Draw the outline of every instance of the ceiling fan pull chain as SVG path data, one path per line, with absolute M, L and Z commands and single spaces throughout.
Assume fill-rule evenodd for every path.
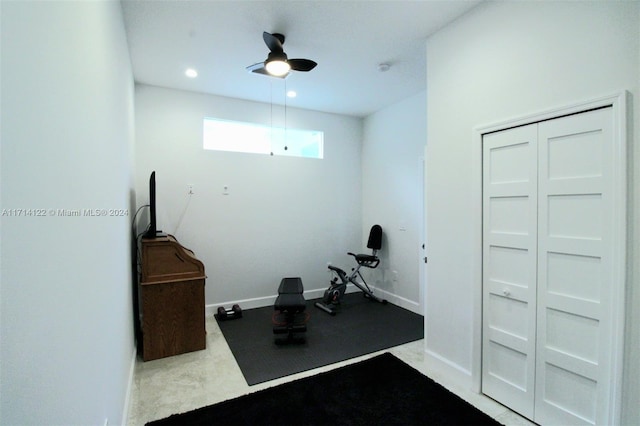
M 270 131 L 271 147 L 271 151 L 270 155 L 272 156 L 274 155 L 273 150 L 273 132 L 274 134 L 273 127 L 273 82 L 270 82 L 270 113 L 271 127 Z
M 285 96 L 284 97 L 284 150 L 286 151 L 288 150 L 287 141 L 287 82 L 285 78 L 284 83 L 285 88 L 284 92 Z

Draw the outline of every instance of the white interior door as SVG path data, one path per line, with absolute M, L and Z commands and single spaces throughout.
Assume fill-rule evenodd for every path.
M 613 333 L 611 317 L 612 259 L 612 170 L 613 164 L 612 135 L 613 127 L 611 107 L 539 123 L 539 174 L 538 197 L 539 208 L 538 233 L 538 286 L 535 421 L 541 424 L 608 424 L 611 363 L 611 337 Z
M 625 167 L 619 138 L 614 135 L 615 125 L 612 106 L 483 135 L 483 267 L 482 391 L 539 424 L 609 424 L 615 421 L 616 394 L 619 388 L 616 361 L 622 346 L 619 338 L 621 325 L 619 311 L 623 306 L 624 279 L 620 271 L 624 269 L 623 243 L 624 227 L 624 203 L 620 197 Z
M 528 417 L 533 418 L 534 404 L 536 313 L 537 233 L 537 125 L 533 124 L 483 136 L 483 297 L 482 392 Z

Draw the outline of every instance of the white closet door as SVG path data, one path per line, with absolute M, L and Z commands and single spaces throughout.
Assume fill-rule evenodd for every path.
M 611 363 L 611 337 L 613 333 L 611 317 L 612 257 L 612 173 L 613 155 L 612 148 L 613 128 L 611 107 L 539 123 L 539 175 L 538 196 L 539 208 L 537 330 L 535 421 L 541 424 L 608 424 Z
M 534 397 L 536 317 L 537 195 L 537 128 L 535 124 L 483 136 L 483 346 L 482 391 L 529 418 L 533 417 Z

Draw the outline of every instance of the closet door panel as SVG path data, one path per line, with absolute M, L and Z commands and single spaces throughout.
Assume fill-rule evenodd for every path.
M 541 424 L 607 424 L 610 364 L 610 347 L 607 340 L 611 334 L 610 305 L 608 286 L 611 282 L 611 254 L 612 244 L 609 240 L 612 230 L 611 212 L 612 130 L 611 107 L 539 123 L 538 242 L 538 275 L 535 421 Z
M 537 176 L 537 127 L 533 125 L 483 136 L 483 357 L 482 388 L 484 393 L 504 403 L 522 414 L 531 418 L 533 414 L 535 351 L 536 252 L 537 202 L 536 196 Z

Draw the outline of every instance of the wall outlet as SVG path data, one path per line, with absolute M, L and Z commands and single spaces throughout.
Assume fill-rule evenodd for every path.
M 223 195 L 229 195 L 229 187 L 226 185 L 224 185 L 223 188 Z
M 398 272 L 399 271 L 396 270 L 392 271 L 392 281 L 395 283 L 399 282 L 398 281 Z
M 193 184 L 189 184 L 187 185 L 188 193 L 189 195 L 193 195 L 194 193 L 194 186 Z

